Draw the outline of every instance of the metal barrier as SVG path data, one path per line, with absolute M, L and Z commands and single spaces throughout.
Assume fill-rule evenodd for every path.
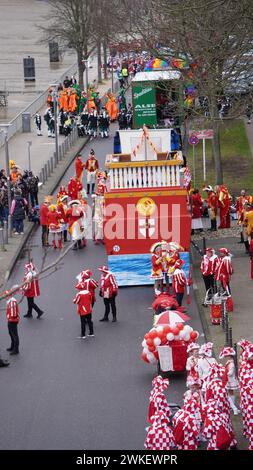
M 4 244 L 8 244 L 8 224 L 6 220 L 4 220 L 4 233 L 3 231 L 4 237 Z
M 46 104 L 49 88 L 49 86 L 44 92 L 40 94 L 37 98 L 18 114 L 14 119 L 9 122 L 8 133 L 8 139 L 14 135 L 22 129 L 22 117 L 23 113 L 30 113 L 31 117 L 40 109 Z M 74 75 L 77 71 L 77 63 L 72 64 L 58 79 L 52 80 L 52 82 L 61 83 L 65 79 L 66 75 L 70 76 Z M 4 145 L 4 136 L 0 133 L 0 147 Z

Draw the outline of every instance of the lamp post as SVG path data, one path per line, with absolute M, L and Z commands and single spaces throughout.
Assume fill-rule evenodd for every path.
M 59 160 L 59 155 L 58 136 L 58 84 L 52 84 L 49 86 L 53 88 L 53 93 L 54 113 L 54 121 L 55 141 L 55 158 L 56 160 L 55 165 L 58 164 Z
M 114 88 L 114 59 L 112 56 L 112 75 L 111 80 L 112 78 L 111 83 L 111 88 L 113 94 Z
M 27 141 L 28 147 L 28 168 L 30 172 L 31 170 L 31 153 L 30 148 L 31 150 L 32 141 Z
M 11 187 L 10 174 L 9 157 L 8 136 L 8 128 L 10 124 L 0 124 L 0 128 L 2 128 L 2 132 L 4 132 L 4 136 L 5 156 L 5 162 L 6 168 L 7 184 L 8 204 L 9 213 L 8 214 L 8 237 L 11 237 L 12 233 L 12 220 L 10 212 L 11 212 Z
M 85 69 L 86 83 L 86 88 L 87 100 L 88 98 L 88 67 L 89 59 L 84 59 L 83 61 L 85 65 Z

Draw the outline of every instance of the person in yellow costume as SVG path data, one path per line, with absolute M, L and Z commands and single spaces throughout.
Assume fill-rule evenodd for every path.
M 110 117 L 111 122 L 115 121 L 117 119 L 118 113 L 118 108 L 115 96 L 114 95 L 110 93 L 110 95 L 108 92 L 107 97 L 108 100 L 105 106 L 106 108 L 106 110 Z

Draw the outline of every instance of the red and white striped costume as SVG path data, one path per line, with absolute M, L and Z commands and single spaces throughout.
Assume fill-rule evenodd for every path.
M 77 304 L 77 313 L 82 316 L 88 315 L 88 314 L 92 313 L 92 297 L 91 293 L 87 290 L 83 290 L 78 292 L 73 300 L 73 303 Z
M 221 282 L 224 288 L 225 290 L 230 281 L 231 276 L 233 272 L 232 264 L 231 260 L 231 256 L 228 255 L 223 257 L 219 258 L 216 268 L 215 273 L 215 280 Z
M 184 293 L 185 287 L 187 284 L 187 280 L 185 274 L 183 270 L 179 268 L 176 268 L 173 274 L 172 279 L 172 283 L 175 293 Z
M 151 450 L 171 450 L 175 447 L 175 443 L 173 433 L 168 420 L 165 414 L 161 411 L 155 413 L 152 419 L 152 424 L 149 429 L 144 443 L 144 448 Z
M 198 444 L 198 438 L 200 431 L 200 427 L 199 422 L 196 418 L 195 413 L 196 408 L 196 404 L 195 400 L 189 400 L 173 417 L 174 434 L 176 445 L 178 450 L 197 450 Z M 178 438 L 180 434 L 180 440 Z M 180 429 L 180 432 L 177 431 Z
M 117 293 L 118 289 L 118 287 L 115 276 L 110 272 L 106 272 L 108 273 L 103 273 L 101 276 L 101 294 L 103 298 L 110 298 L 115 294 Z
M 206 255 L 204 255 L 202 259 L 200 268 L 203 276 L 208 276 L 213 274 L 212 270 L 213 266 L 211 260 L 211 258 Z
M 8 321 L 9 322 L 14 323 L 18 323 L 20 318 L 19 317 L 19 307 L 17 301 L 14 297 L 11 297 L 7 302 L 6 316 Z

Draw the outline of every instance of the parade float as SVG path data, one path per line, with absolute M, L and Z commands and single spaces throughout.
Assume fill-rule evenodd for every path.
M 158 372 L 181 372 L 185 370 L 187 358 L 187 348 L 190 342 L 194 342 L 198 339 L 199 333 L 190 326 L 183 324 L 190 318 L 181 311 L 175 310 L 166 310 L 158 315 L 155 315 L 154 325 L 144 336 L 142 343 L 143 350 L 141 356 L 144 362 L 151 364 L 158 364 Z
M 151 256 L 150 249 L 155 242 L 162 240 L 168 243 L 175 242 L 180 248 L 180 258 L 184 260 L 184 269 L 187 276 L 189 269 L 189 256 L 191 225 L 191 216 L 188 204 L 188 194 L 181 150 L 171 150 L 171 143 L 172 129 L 149 129 L 144 125 L 141 129 L 119 131 L 122 153 L 107 155 L 105 166 L 109 174 L 106 191 L 104 197 L 105 212 L 104 217 L 104 241 L 107 254 L 109 269 L 116 275 L 119 286 L 152 284 L 151 273 Z

